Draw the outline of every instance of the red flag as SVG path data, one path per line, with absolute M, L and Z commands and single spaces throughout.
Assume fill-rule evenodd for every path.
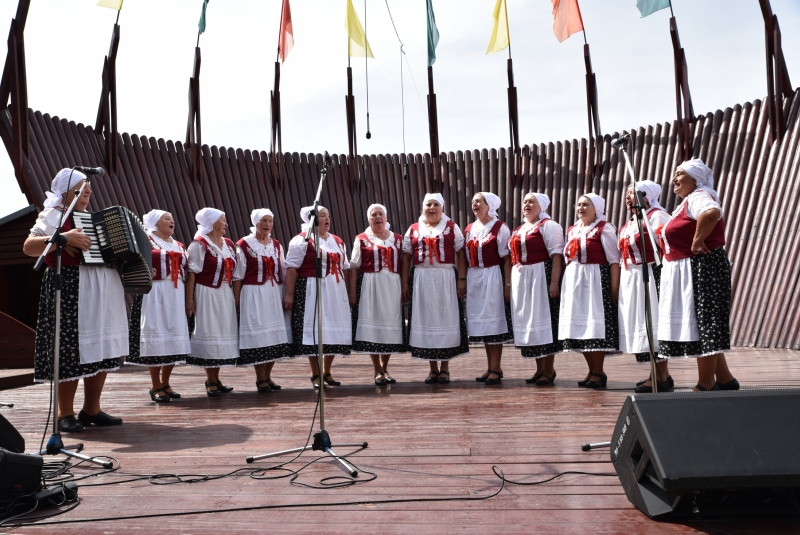
M 583 30 L 583 25 L 578 0 L 552 0 L 554 20 L 553 30 L 559 42 L 563 42 L 572 34 Z
M 285 62 L 286 58 L 291 50 L 294 44 L 292 23 L 289 0 L 283 0 L 281 15 L 281 22 L 279 36 L 278 50 L 281 62 Z

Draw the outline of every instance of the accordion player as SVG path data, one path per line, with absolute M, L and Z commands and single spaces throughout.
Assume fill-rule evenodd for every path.
M 118 270 L 125 293 L 136 294 L 148 294 L 152 286 L 152 258 L 150 252 L 151 248 L 148 236 L 141 222 L 136 215 L 123 206 L 116 206 L 93 212 L 74 211 L 70 215 L 74 227 L 82 230 L 92 241 L 91 248 L 82 252 L 81 265 L 110 265 Z

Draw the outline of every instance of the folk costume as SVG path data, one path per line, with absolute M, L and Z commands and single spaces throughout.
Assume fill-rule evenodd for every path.
M 151 242 L 152 272 L 153 283 L 150 293 L 143 295 L 134 295 L 131 311 L 130 328 L 130 353 L 125 360 L 126 364 L 149 367 L 174 365 L 184 363 L 191 350 L 188 326 L 185 308 L 185 291 L 184 282 L 188 261 L 186 251 L 183 244 L 175 239 L 163 240 L 154 234 L 157 222 L 167 212 L 160 210 L 153 210 L 144 216 L 143 222 Z
M 239 339 L 235 301 L 232 286 L 237 265 L 237 257 L 234 243 L 228 238 L 223 237 L 222 247 L 216 245 L 207 235 L 213 230 L 213 225 L 223 215 L 222 211 L 211 208 L 203 208 L 197 214 L 198 230 L 193 241 L 188 248 L 188 269 L 196 274 L 194 294 L 195 324 L 191 339 L 191 356 L 187 358 L 187 363 L 206 368 L 230 367 L 235 365 L 239 355 Z
M 611 290 L 611 264 L 619 262 L 620 256 L 617 246 L 616 228 L 607 222 L 604 214 L 605 202 L 599 195 L 589 193 L 582 196 L 589 198 L 596 210 L 597 220 L 586 226 L 580 220 L 568 229 L 564 253 L 567 266 L 562 280 L 558 338 L 563 341 L 564 351 L 583 352 L 603 352 L 607 354 L 619 353 L 617 311 L 612 301 Z
M 701 357 L 725 352 L 730 349 L 730 329 L 729 324 L 731 293 L 731 275 L 730 264 L 724 247 L 725 243 L 723 212 L 718 194 L 713 188 L 714 182 L 711 170 L 698 158 L 683 163 L 679 166 L 696 181 L 697 188 L 676 207 L 672 214 L 672 218 L 661 231 L 665 257 L 661 277 L 661 289 L 658 331 L 660 356 L 664 358 Z M 710 253 L 695 255 L 691 249 L 697 225 L 697 219 L 702 213 L 712 209 L 720 210 L 720 217 L 712 231 L 704 241 Z
M 316 301 L 316 280 L 315 266 L 317 254 L 313 238 L 306 241 L 307 234 L 310 230 L 310 213 L 313 207 L 306 207 L 301 210 L 302 232 L 290 241 L 286 257 L 286 266 L 297 270 L 297 276 L 291 322 L 293 346 L 292 353 L 295 357 L 318 355 L 318 331 Z M 322 277 L 321 281 L 323 328 L 323 354 L 347 356 L 351 353 L 352 339 L 352 327 L 350 309 L 345 280 L 345 273 L 350 267 L 346 254 L 344 242 L 336 235 L 329 233 L 326 239 L 320 238 L 320 248 L 322 252 Z
M 510 236 L 510 231 L 507 225 L 498 219 L 497 212 L 501 202 L 498 196 L 489 192 L 480 192 L 489 207 L 490 221 L 484 225 L 479 219 L 468 225 L 465 230 L 465 245 L 469 268 L 467 272 L 466 321 L 470 344 L 501 344 L 513 340 L 513 332 L 510 305 L 504 298 L 504 274 L 502 266 L 504 258 L 509 255 L 508 243 Z
M 64 247 L 61 262 L 60 342 L 59 382 L 71 381 L 118 369 L 119 358 L 129 354 L 128 325 L 123 286 L 118 273 L 112 267 L 81 265 L 81 252 Z M 35 342 L 35 356 L 34 379 L 37 383 L 53 380 L 55 321 L 56 252 L 54 246 L 45 258 L 46 268 L 42 282 Z M 86 178 L 82 173 L 63 168 L 53 180 L 42 211 L 30 231 L 30 236 L 51 236 L 57 227 L 65 209 L 61 201 L 66 193 Z M 64 233 L 74 228 L 70 219 L 66 216 L 61 228 Z
M 514 340 L 515 346 L 521 348 L 522 357 L 536 359 L 548 356 L 562 350 L 564 346 L 558 339 L 560 297 L 549 298 L 549 290 L 552 272 L 552 256 L 564 252 L 564 235 L 562 226 L 551 219 L 546 211 L 550 203 L 549 197 L 543 194 L 533 193 L 541 208 L 538 221 L 531 223 L 527 221 L 513 231 L 509 244 L 512 261 L 511 282 L 511 304 Z
M 349 264 L 351 269 L 358 269 L 356 288 L 357 304 L 352 309 L 353 337 L 353 351 L 361 353 L 382 354 L 402 353 L 407 351 L 403 314 L 400 273 L 403 237 L 399 234 L 391 232 L 385 240 L 375 235 L 369 226 L 364 232 L 356 236 Z M 381 208 L 386 215 L 386 207 L 374 203 L 367 211 L 367 216 L 375 208 Z
M 464 238 L 460 228 L 443 213 L 440 222 L 434 227 L 428 227 L 423 216 L 406 231 L 403 240 L 403 252 L 411 255 L 413 264 L 409 278 L 410 306 L 411 313 L 409 321 L 410 328 L 409 343 L 414 358 L 430 361 L 448 361 L 457 356 L 468 353 L 469 349 L 463 305 L 457 294 L 457 282 L 456 253 L 464 247 Z M 427 194 L 423 204 L 431 197 L 443 206 L 442 194 Z
M 251 233 L 238 241 L 236 247 L 238 260 L 234 279 L 242 281 L 239 303 L 239 345 L 240 355 L 236 362 L 237 366 L 250 366 L 292 358 L 290 313 L 283 310 L 282 302 L 285 294 L 286 262 L 284 251 L 279 241 L 268 236 L 268 244 L 263 244 L 256 239 L 256 225 L 265 216 L 274 216 L 269 209 L 256 209 L 251 212 L 251 220 L 254 226 L 250 228 Z

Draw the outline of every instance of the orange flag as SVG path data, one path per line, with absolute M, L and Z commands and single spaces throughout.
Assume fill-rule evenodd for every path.
M 559 42 L 563 42 L 573 34 L 584 30 L 583 26 L 578 0 L 551 0 L 553 5 L 554 22 L 553 27 L 554 33 Z
M 283 0 L 281 15 L 281 20 L 278 49 L 281 62 L 285 62 L 286 58 L 291 50 L 294 44 L 292 23 L 289 0 Z

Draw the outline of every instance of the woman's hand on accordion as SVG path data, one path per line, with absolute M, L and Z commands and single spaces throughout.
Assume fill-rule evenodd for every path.
M 73 229 L 63 233 L 63 235 L 67 240 L 67 245 L 83 251 L 88 251 L 92 243 L 90 237 L 83 233 L 82 229 Z

